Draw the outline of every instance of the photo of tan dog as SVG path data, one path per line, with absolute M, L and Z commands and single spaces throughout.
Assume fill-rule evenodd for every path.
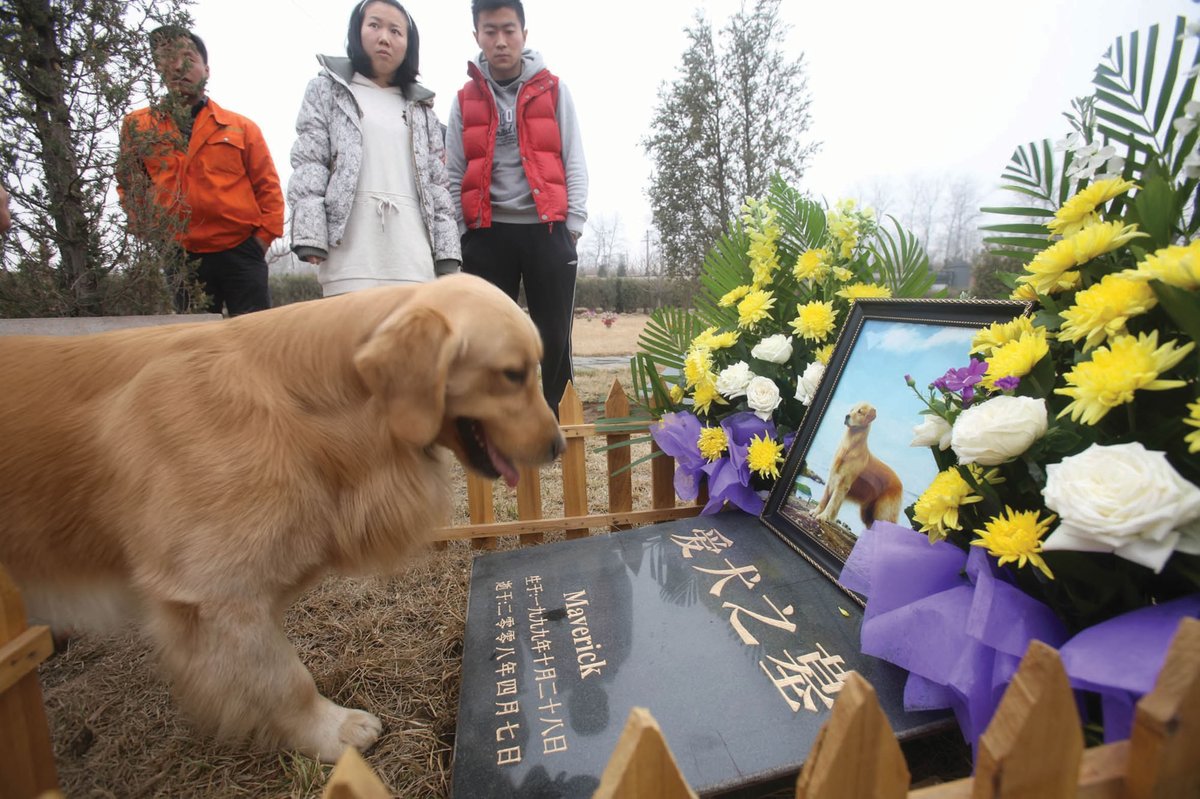
M 79 337 L 0 337 L 0 561 L 18 582 L 34 620 L 63 628 L 136 618 L 145 626 L 181 707 L 216 735 L 296 750 L 328 762 L 348 747 L 368 749 L 381 733 L 381 722 L 367 712 L 341 707 L 320 695 L 281 627 L 284 610 L 327 572 L 358 574 L 394 572 L 420 550 L 451 509 L 447 450 L 474 472 L 516 483 L 517 465 L 547 463 L 562 452 L 565 443 L 538 381 L 541 342 L 528 316 L 499 290 L 479 278 L 459 275 L 412 287 L 381 288 L 282 307 L 222 321 L 143 328 Z
M 876 418 L 876 409 L 868 403 L 861 402 L 854 405 L 845 417 L 844 423 L 847 428 L 835 453 L 825 490 L 816 512 L 817 518 L 827 522 L 835 521 L 845 500 L 850 500 L 859 504 L 862 522 L 868 527 L 878 519 L 896 523 L 902 506 L 902 483 L 893 470 L 869 452 L 867 441 L 871 425 Z

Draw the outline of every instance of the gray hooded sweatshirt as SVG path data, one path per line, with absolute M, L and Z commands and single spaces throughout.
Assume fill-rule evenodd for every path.
M 317 56 L 323 71 L 308 84 L 296 124 L 297 138 L 291 150 L 292 173 L 288 181 L 287 200 L 290 209 L 292 249 L 302 258 L 312 255 L 327 257 L 330 248 L 340 245 L 352 207 L 363 156 L 361 112 L 349 86 L 354 71 L 347 57 Z M 429 234 L 438 275 L 456 271 L 461 260 L 460 238 L 447 180 L 442 129 L 433 108 L 433 93 L 419 84 L 412 86 L 407 106 L 422 217 Z
M 538 52 L 526 48 L 523 52 L 523 68 L 520 76 L 506 86 L 499 85 L 491 76 L 490 69 L 481 52 L 474 61 L 487 80 L 496 102 L 499 118 L 494 153 L 491 189 L 492 221 L 496 222 L 539 225 L 540 221 L 518 147 L 515 108 L 519 90 L 524 83 L 545 68 L 544 60 Z M 557 121 L 562 141 L 562 151 L 568 198 L 567 229 L 581 235 L 587 218 L 588 176 L 579 125 L 571 95 L 560 78 L 558 88 Z M 450 110 L 446 136 L 447 165 L 451 192 L 460 231 L 465 233 L 467 228 L 462 219 L 461 191 L 466 162 L 463 150 L 461 109 L 456 95 Z

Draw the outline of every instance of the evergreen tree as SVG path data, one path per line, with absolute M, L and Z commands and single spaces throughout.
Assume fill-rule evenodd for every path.
M 756 0 L 750 12 L 744 4 L 721 31 L 721 48 L 704 13 L 697 10 L 676 80 L 660 87 L 651 133 L 642 142 L 654 165 L 648 193 L 667 271 L 671 276 L 691 277 L 698 273 L 707 249 L 723 234 L 727 222 L 737 214 L 745 197 L 763 195 L 776 172 L 793 184 L 800 179 L 816 145 L 802 141 L 811 123 L 809 94 L 802 55 L 790 60 L 784 47 L 788 28 L 779 17 L 780 0 Z
M 149 206 L 139 223 L 139 237 L 130 236 L 115 194 L 119 129 L 123 115 L 151 95 L 155 73 L 147 33 L 162 24 L 189 24 L 184 8 L 193 0 L 0 0 L 0 91 L 6 99 L 0 106 L 0 178 L 13 195 L 14 227 L 0 248 L 0 316 L 85 315 L 157 312 L 171 307 L 162 269 L 180 263 L 183 254 L 172 243 L 179 221 L 157 212 L 139 190 L 129 203 Z

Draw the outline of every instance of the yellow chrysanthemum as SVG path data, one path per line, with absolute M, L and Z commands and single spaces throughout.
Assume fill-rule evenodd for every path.
M 1078 264 L 1075 258 L 1074 248 L 1069 240 L 1064 239 L 1057 242 L 1037 254 L 1026 266 L 1026 273 L 1018 279 L 1018 291 L 1023 284 L 1028 284 L 1035 294 L 1049 295 L 1072 289 L 1080 283 L 1080 276 L 1076 268 Z
M 696 385 L 692 395 L 695 412 L 707 415 L 710 411 L 713 402 L 723 405 L 728 404 L 716 389 L 714 377 L 710 374 L 707 378 Z
M 740 335 L 737 331 L 728 331 L 717 334 L 718 327 L 709 327 L 695 338 L 692 342 L 692 348 L 702 348 L 714 351 L 731 347 L 738 342 Z
M 789 324 L 797 336 L 818 343 L 828 338 L 835 328 L 836 322 L 836 313 L 831 302 L 813 301 L 803 305 L 797 305 L 797 317 Z
M 683 387 L 678 385 L 672 385 L 669 391 L 669 397 L 672 403 L 676 405 L 682 402 L 685 396 L 685 391 Z
M 1148 234 L 1138 231 L 1136 224 L 1124 225 L 1120 222 L 1110 222 L 1090 225 L 1064 240 L 1072 243 L 1077 265 L 1083 265 L 1100 256 L 1116 249 L 1133 239 L 1148 236 Z
M 815 359 L 827 367 L 831 359 L 834 348 L 834 343 L 830 343 L 818 349 L 814 354 Z
M 1064 323 L 1058 335 L 1060 340 L 1074 342 L 1084 339 L 1083 348 L 1085 352 L 1103 343 L 1106 339 L 1126 334 L 1126 325 L 1129 318 L 1143 314 L 1157 305 L 1157 297 L 1148 283 L 1129 279 L 1119 274 L 1110 274 L 1103 277 L 1101 281 L 1075 295 L 1075 305 L 1060 313 Z
M 985 388 L 994 389 L 996 380 L 1006 377 L 1023 377 L 1031 372 L 1036 365 L 1049 351 L 1045 328 L 1035 327 L 1029 332 L 1024 333 L 1018 338 L 996 348 L 986 360 L 988 368 L 981 383 Z
M 1200 289 L 1200 238 L 1185 245 L 1176 245 L 1160 249 L 1146 256 L 1137 266 L 1136 270 L 1128 270 L 1122 274 L 1132 279 L 1147 280 L 1156 280 L 1175 287 L 1191 291 Z
M 998 558 L 998 565 L 1002 566 L 1010 562 L 1016 562 L 1020 568 L 1029 563 L 1041 570 L 1048 578 L 1053 579 L 1054 575 L 1039 554 L 1042 550 L 1042 540 L 1057 517 L 1053 513 L 1044 519 L 1039 518 L 1039 511 L 1015 511 L 1006 505 L 1004 515 L 994 517 L 986 523 L 983 529 L 973 531 L 979 538 L 971 542 L 972 546 L 985 547 L 990 554 Z
M 1097 257 L 1121 247 L 1130 240 L 1148 235 L 1137 231 L 1137 225 L 1124 225 L 1119 222 L 1105 223 L 1101 222 L 1086 227 L 1069 237 L 1062 239 L 1036 255 L 1026 267 L 1027 274 L 1021 276 L 1018 282 L 1030 284 L 1038 294 L 1049 295 L 1076 288 L 1081 281 L 1077 267 L 1087 263 Z
M 1158 330 L 1147 334 L 1120 336 L 1111 340 L 1107 346 L 1094 350 L 1091 360 L 1077 364 L 1065 377 L 1068 387 L 1055 389 L 1055 393 L 1074 399 L 1058 416 L 1070 415 L 1072 420 L 1091 425 L 1098 423 L 1113 408 L 1132 401 L 1137 390 L 1165 390 L 1185 386 L 1186 380 L 1159 380 L 1159 375 L 1178 364 L 1195 346 L 1194 341 L 1180 347 L 1174 340 L 1158 347 Z
M 879 297 L 886 298 L 892 296 L 890 289 L 886 287 L 875 284 L 861 283 L 854 283 L 836 292 L 837 296 L 847 299 L 852 303 L 857 299 L 868 298 L 875 298 Z
M 754 288 L 749 285 L 743 285 L 735 288 L 723 295 L 718 304 L 722 307 L 732 307 L 749 294 Z
M 771 292 L 760 290 L 752 290 L 738 303 L 737 308 L 739 315 L 738 326 L 742 328 L 751 328 L 769 317 L 775 303 L 775 298 Z
M 697 444 L 700 453 L 708 462 L 716 461 L 728 449 L 728 440 L 724 429 L 720 427 L 705 427 L 701 431 Z
M 1034 326 L 1031 318 L 1026 316 L 1020 316 L 1009 322 L 1003 323 L 995 323 L 982 329 L 974 338 L 972 344 L 971 354 L 979 353 L 986 357 L 996 349 L 1012 341 L 1018 340 L 1022 335 L 1034 333 Z
M 958 515 L 962 506 L 982 501 L 983 497 L 975 493 L 956 466 L 939 473 L 915 504 L 913 516 L 915 522 L 921 525 L 920 532 L 926 532 L 931 542 L 944 539 L 951 530 L 961 530 Z
M 1185 424 L 1199 429 L 1187 435 L 1184 440 L 1189 446 L 1188 452 L 1192 454 L 1200 452 L 1200 401 L 1187 406 L 1191 416 L 1183 420 Z
M 1037 301 L 1037 291 L 1030 283 L 1019 283 L 1010 295 L 1011 299 L 1020 301 L 1031 302 Z
M 1070 236 L 1088 225 L 1099 221 L 1098 207 L 1116 197 L 1137 186 L 1132 182 L 1118 177 L 1095 182 L 1066 201 L 1056 214 L 1053 220 L 1046 225 L 1052 234 Z
M 760 476 L 778 479 L 780 475 L 779 465 L 783 460 L 783 444 L 765 435 L 761 439 L 757 436 L 752 437 L 747 452 L 747 463 L 752 472 L 759 474 Z
M 684 375 L 686 383 L 686 387 L 690 388 L 704 382 L 707 378 L 711 379 L 713 362 L 712 354 L 709 349 L 702 347 L 693 347 L 686 354 L 684 364 Z
M 823 281 L 829 274 L 830 268 L 828 251 L 820 248 L 806 250 L 799 258 L 793 268 L 793 273 L 797 280 L 819 282 Z

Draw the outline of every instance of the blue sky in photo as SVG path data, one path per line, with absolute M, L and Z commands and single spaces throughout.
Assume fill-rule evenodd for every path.
M 967 365 L 972 341 L 979 328 L 870 319 L 865 321 L 806 455 L 807 468 L 824 478 L 845 431 L 844 418 L 851 406 L 863 401 L 871 403 L 878 413 L 867 441 L 872 453 L 895 471 L 904 485 L 904 507 L 915 501 L 938 472 L 932 454 L 926 447 L 911 447 L 912 429 L 923 420 L 919 412 L 926 407 L 903 380 L 908 373 L 922 389 L 949 369 Z M 837 517 L 856 532 L 862 528 L 858 505 L 848 500 Z M 812 489 L 814 501 L 820 499 L 825 486 L 801 478 Z

